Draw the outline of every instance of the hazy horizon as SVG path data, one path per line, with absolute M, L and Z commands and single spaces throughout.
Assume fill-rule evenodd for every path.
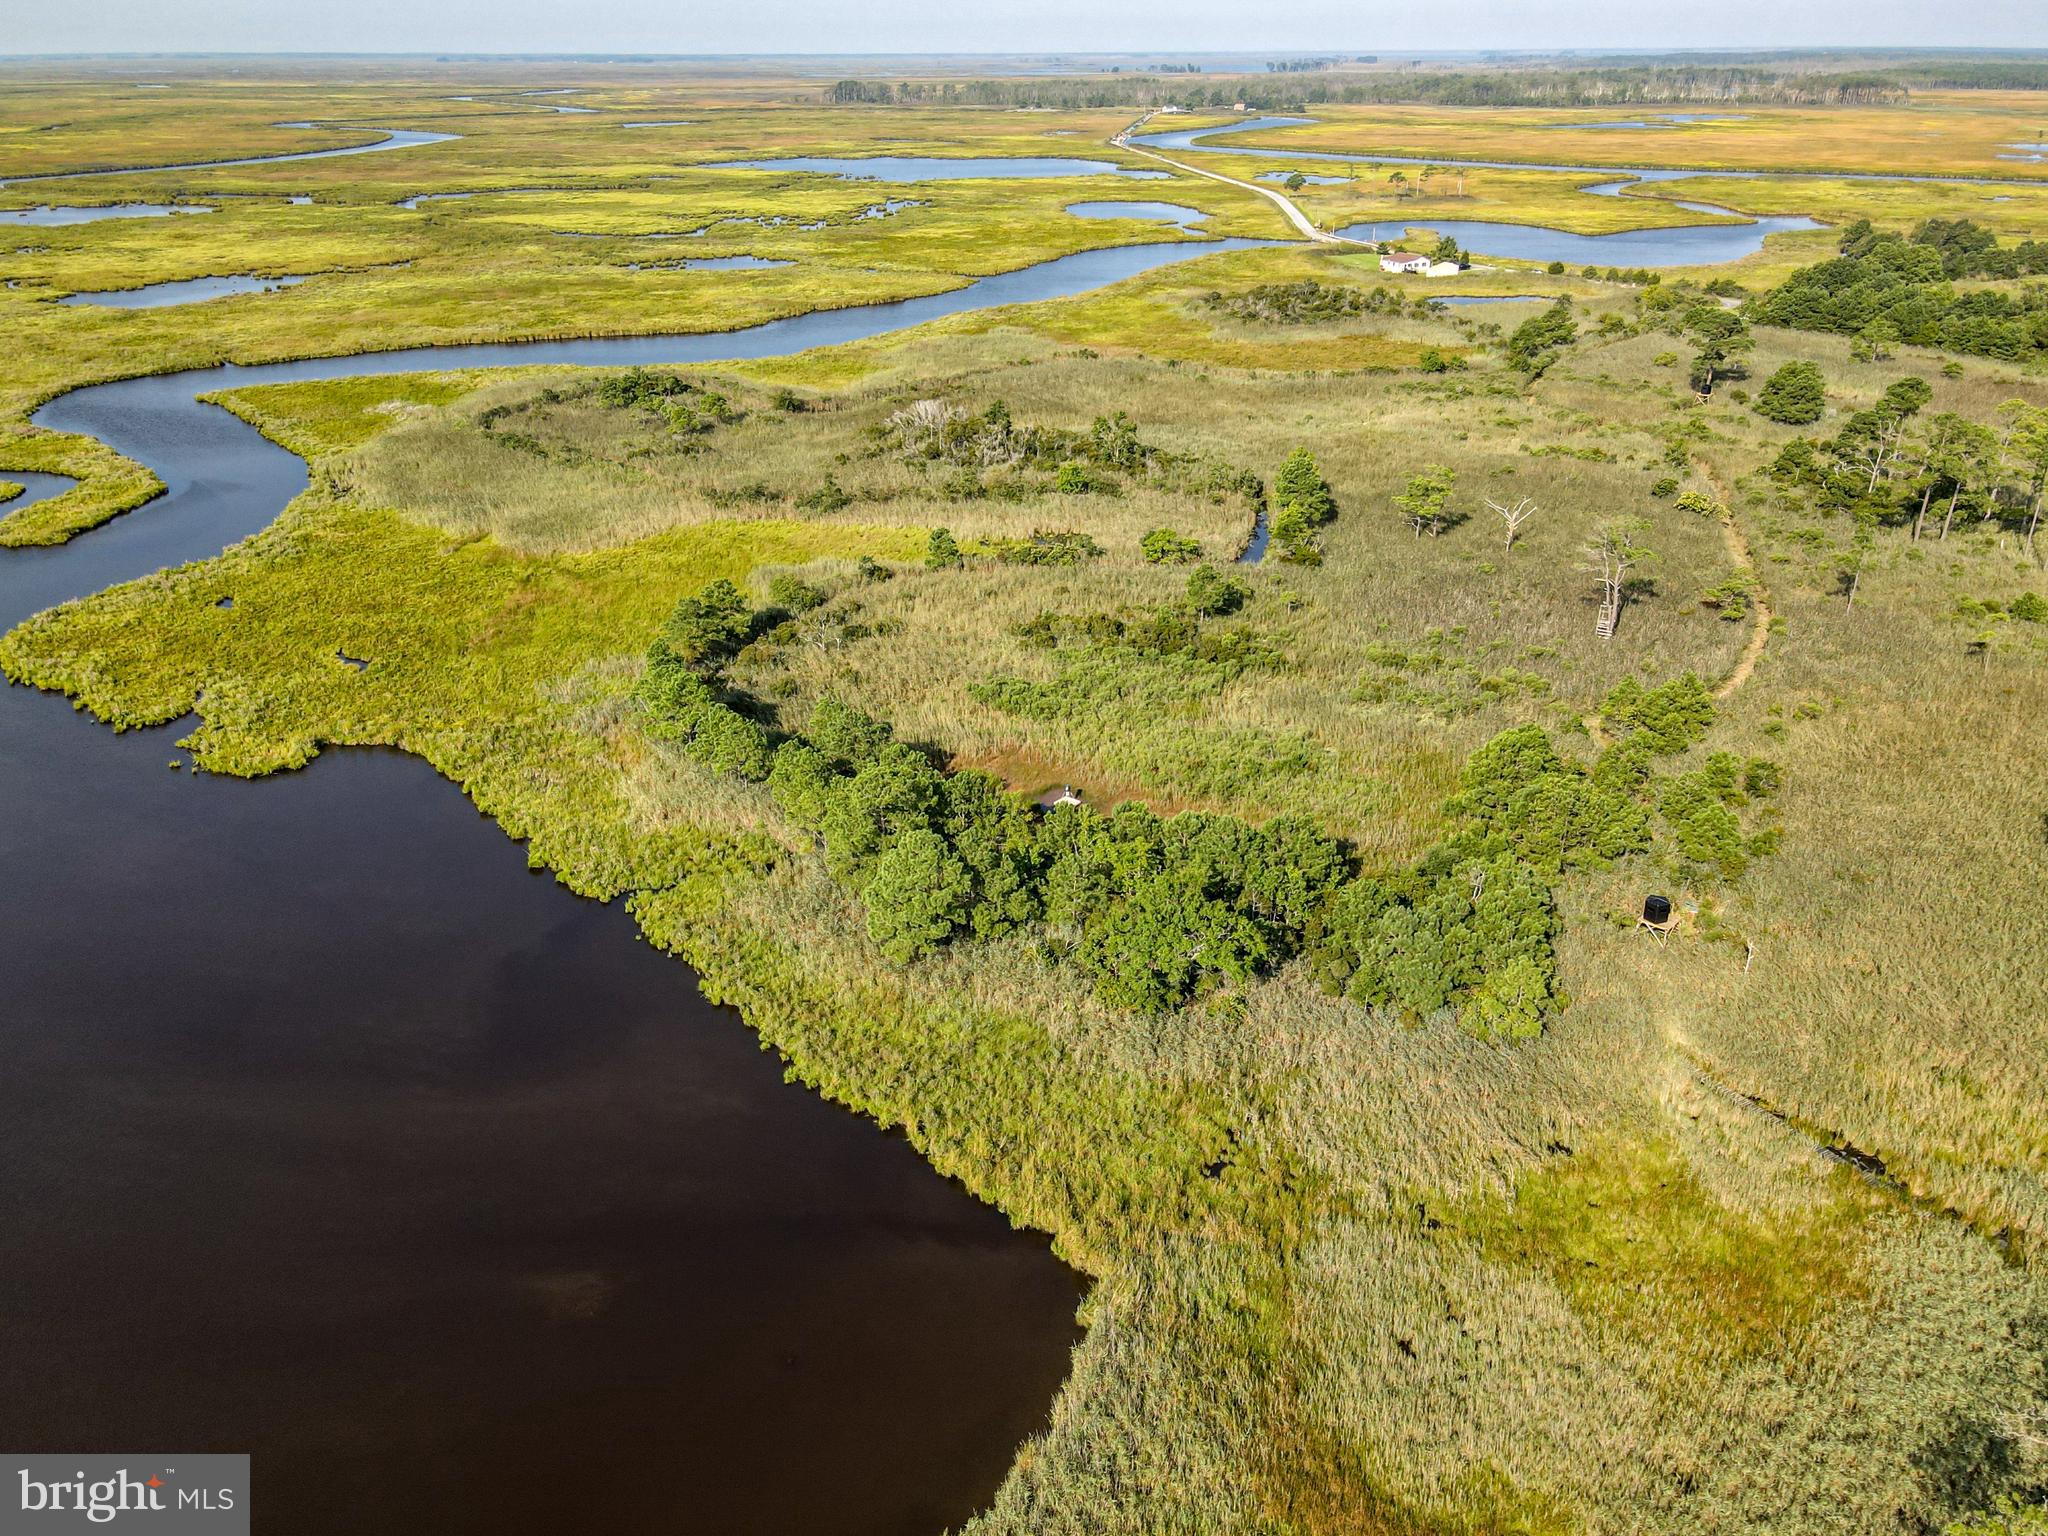
M 704 0 L 684 18 L 647 0 L 596 0 L 568 11 L 545 0 L 366 0 L 345 9 L 311 9 L 274 0 L 217 0 L 202 7 L 154 0 L 106 0 L 90 8 L 36 8 L 6 0 L 7 58 L 89 54 L 414 54 L 860 57 L 1072 53 L 1456 53 L 1588 50 L 1650 52 L 1804 49 L 1830 50 L 2031 48 L 2048 45 L 2048 23 L 2037 0 L 1993 0 L 1934 18 L 1911 0 L 1820 0 L 1792 9 L 1778 0 L 1736 0 L 1689 16 L 1655 12 L 1629 0 L 1476 0 L 1449 14 L 1403 6 L 1307 0 L 1257 10 L 1219 0 L 1134 0 L 1113 10 L 1087 0 L 1048 0 L 1000 11 L 970 11 L 936 0 L 881 0 L 857 11 L 827 0 Z M 787 47 L 794 32 L 808 44 L 799 52 Z

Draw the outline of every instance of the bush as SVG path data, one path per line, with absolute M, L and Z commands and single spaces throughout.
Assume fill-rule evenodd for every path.
M 1103 555 L 1106 551 L 1086 532 L 1055 530 L 1038 530 L 1025 540 L 1006 539 L 986 541 L 985 547 L 1002 563 L 1048 566 L 1076 566 Z
M 792 613 L 805 613 L 823 605 L 827 600 L 827 594 L 820 589 L 792 575 L 774 576 L 769 585 L 769 600 L 774 606 Z
M 877 757 L 893 741 L 893 730 L 888 724 L 829 695 L 820 699 L 814 708 L 806 734 L 811 745 L 829 762 L 855 768 Z
M 1560 757 L 1541 726 L 1529 725 L 1506 730 L 1472 755 L 1462 772 L 1460 793 L 1445 807 L 1448 814 L 1475 822 L 1481 830 L 1505 842 L 1533 867 L 1553 874 L 1569 866 L 1598 864 L 1648 847 L 1648 816 L 1634 798 L 1635 776 L 1626 757 L 1604 758 L 1593 773 Z
M 1645 689 L 1633 679 L 1626 679 L 1609 692 L 1601 706 L 1602 719 L 1623 737 L 1638 733 L 1655 756 L 1678 753 L 1701 739 L 1714 720 L 1715 712 L 1710 691 L 1696 675 L 1689 672 L 1654 689 Z
M 886 565 L 869 555 L 862 555 L 857 566 L 857 574 L 863 582 L 876 583 L 893 579 L 894 572 Z
M 1214 567 L 1204 564 L 1191 571 L 1187 583 L 1187 596 L 1190 607 L 1195 614 L 1202 617 L 1222 616 L 1237 611 L 1249 599 L 1251 592 L 1248 585 L 1236 579 L 1223 577 Z
M 1560 297 L 1549 308 L 1521 324 L 1509 339 L 1506 356 L 1510 366 L 1535 376 L 1545 370 L 1560 351 L 1576 340 L 1577 330 L 1569 298 Z
M 1817 365 L 1804 361 L 1788 362 L 1771 375 L 1760 391 L 1752 408 L 1767 419 L 1787 425 L 1804 425 L 1819 420 L 1825 409 L 1825 379 Z
M 752 617 L 745 597 L 731 580 L 721 579 L 704 586 L 698 593 L 679 600 L 665 622 L 661 637 L 671 652 L 687 664 L 698 666 L 714 663 L 735 650 L 745 640 Z
M 1734 880 L 1744 871 L 1747 859 L 1740 823 L 1727 801 L 1733 788 L 1728 776 L 1709 767 L 1674 777 L 1664 783 L 1658 809 L 1670 827 L 1680 854 L 1692 864 L 1718 872 L 1723 878 Z
M 2013 619 L 2035 623 L 2048 623 L 2048 599 L 2029 591 L 2015 598 L 2010 605 L 2008 611 Z
M 962 555 L 956 542 L 948 529 L 941 527 L 932 529 L 928 537 L 925 564 L 927 569 L 935 570 L 956 567 L 962 564 Z
M 768 777 L 773 761 L 763 727 L 724 704 L 711 702 L 696 712 L 694 730 L 685 747 L 689 754 L 718 771 L 757 781 Z
M 1202 555 L 1201 547 L 1197 541 L 1181 535 L 1172 529 L 1161 527 L 1149 531 L 1142 536 L 1140 548 L 1144 559 L 1149 563 L 1183 563 L 1200 559 Z
M 1388 879 L 1361 879 L 1345 887 L 1334 899 L 1311 961 L 1323 984 L 1359 1002 L 1419 1019 L 1462 999 L 1462 1020 L 1479 1033 L 1518 1037 L 1539 1032 L 1542 1014 L 1554 1002 L 1554 907 L 1548 886 L 1524 863 L 1498 852 L 1490 857 L 1438 859 L 1439 870 Z
M 801 510 L 817 514 L 827 515 L 842 511 L 853 503 L 854 497 L 838 485 L 835 477 L 828 473 L 818 489 L 798 498 L 796 505 Z
M 647 408 L 660 409 L 671 397 L 687 392 L 690 386 L 676 373 L 653 371 L 636 366 L 621 374 L 608 376 L 599 382 L 596 393 L 600 404 L 613 409 Z

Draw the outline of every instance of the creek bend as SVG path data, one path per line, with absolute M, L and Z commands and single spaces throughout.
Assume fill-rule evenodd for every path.
M 248 783 L 167 770 L 179 730 L 107 732 L 53 695 L 0 687 L 0 1049 L 8 1219 L 0 1228 L 0 1440 L 28 1449 L 117 1444 L 251 1451 L 264 1524 L 312 1534 L 376 1529 L 938 1533 L 985 1504 L 1066 1375 L 1082 1281 L 1030 1235 L 937 1174 L 901 1139 L 791 1084 L 734 1015 L 703 1002 L 687 969 L 640 942 L 629 917 L 528 872 L 523 853 L 420 759 L 389 750 L 328 750 L 305 770 Z M 41 407 L 37 425 L 92 435 L 159 473 L 163 496 L 61 547 L 0 551 L 0 622 L 216 551 L 265 527 L 306 484 L 305 464 L 198 394 L 257 383 L 521 363 L 681 365 L 775 355 L 897 331 L 949 313 L 1074 294 L 1172 262 L 1267 241 L 1186 241 L 1084 252 L 924 298 L 802 315 L 729 333 L 458 346 L 173 373 L 84 387 Z

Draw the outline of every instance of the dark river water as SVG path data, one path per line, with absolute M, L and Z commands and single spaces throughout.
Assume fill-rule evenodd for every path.
M 791 1084 L 734 1014 L 704 1004 L 687 968 L 642 944 L 624 911 L 571 897 L 422 761 L 392 751 L 329 751 L 304 771 L 250 783 L 170 770 L 177 729 L 116 735 L 49 695 L 0 687 L 0 1382 L 0 1443 L 17 1449 L 250 1450 L 259 1531 L 935 1533 L 984 1505 L 1065 1377 L 1082 1279 L 891 1135 Z M 962 309 L 1057 296 L 1248 241 L 1091 251 L 926 299 L 815 314 L 725 335 L 447 348 L 163 376 L 80 389 L 37 412 L 40 425 L 92 433 L 158 471 L 168 494 L 60 549 L 0 551 L 0 623 L 165 565 L 206 556 L 268 523 L 306 481 L 302 463 L 194 394 L 235 384 L 510 362 L 677 363 L 766 355 L 883 333 Z

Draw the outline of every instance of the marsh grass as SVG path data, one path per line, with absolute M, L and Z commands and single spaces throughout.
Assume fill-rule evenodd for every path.
M 883 1122 L 1096 1278 L 1072 1378 L 975 1533 L 1870 1532 L 1917 1536 L 2048 1475 L 2022 1428 L 2043 1406 L 2044 1038 L 2043 643 L 2030 633 L 1971 657 L 1959 600 L 2048 590 L 2010 531 L 1972 524 L 1937 545 L 1883 529 L 1853 611 L 1834 593 L 1847 526 L 1787 500 L 1760 471 L 1787 436 L 1724 393 L 1699 406 L 1620 287 L 1502 273 L 1481 281 L 1576 293 L 1587 338 L 1534 383 L 1503 371 L 1479 327 L 1440 316 L 1298 332 L 1218 321 L 1208 291 L 1280 280 L 1378 281 L 1348 260 L 1287 251 L 1240 254 L 1060 304 L 947 321 L 910 336 L 687 376 L 745 410 L 683 451 L 643 420 L 570 403 L 528 431 L 546 455 L 485 441 L 480 414 L 589 379 L 565 370 L 280 385 L 225 402 L 313 460 L 314 486 L 272 529 L 222 556 L 41 615 L 0 640 L 0 667 L 126 725 L 199 714 L 193 760 L 217 772 L 274 772 L 330 744 L 388 743 L 426 756 L 574 890 L 627 899 L 648 938 L 686 957 L 804 1083 Z M 1696 600 L 1731 564 L 1721 526 L 1649 492 L 1667 474 L 1728 499 L 1779 613 L 1760 663 L 1680 769 L 1722 750 L 1779 761 L 1782 846 L 1732 886 L 1652 857 L 1562 884 L 1564 1008 L 1533 1041 L 1479 1041 L 1446 1016 L 1405 1023 L 1322 993 L 1298 965 L 1157 1020 L 1110 1012 L 1043 949 L 1015 938 L 896 967 L 769 797 L 647 737 L 631 695 L 643 649 L 676 597 L 724 575 L 764 600 L 773 574 L 798 571 L 832 596 L 783 643 L 749 649 L 732 675 L 789 727 L 828 692 L 892 717 L 901 736 L 1032 787 L 1070 777 L 1098 798 L 1314 814 L 1386 865 L 1435 840 L 1462 760 L 1501 726 L 1531 719 L 1585 757 L 1579 722 L 1620 679 L 1725 674 L 1743 636 Z M 1091 494 L 965 499 L 873 444 L 866 428 L 927 397 L 1070 430 L 1126 409 L 1147 443 L 1272 474 L 1294 445 L 1309 444 L 1339 503 L 1319 567 L 1261 566 L 1239 615 L 1283 660 L 1221 681 L 1029 645 L 1014 629 L 1040 614 L 1143 613 L 1185 600 L 1186 569 L 1146 565 L 1136 540 L 1162 524 L 1229 554 L 1245 508 L 1133 483 Z M 340 343 L 609 324 L 646 329 L 752 311 L 721 278 L 703 308 L 647 313 L 489 210 L 419 221 L 442 252 L 405 274 L 352 275 L 311 311 Z M 0 315 L 24 347 L 9 409 L 82 377 L 295 345 L 272 311 L 69 336 L 77 315 L 10 301 Z M 2042 384 L 1985 361 L 1951 380 L 1928 354 L 1860 365 L 1832 337 L 1762 332 L 1752 369 L 1814 359 L 1830 380 L 1830 429 L 1906 371 L 1974 420 Z M 459 158 L 309 162 L 308 180 L 381 199 L 404 177 L 442 186 L 528 153 L 559 168 L 583 147 L 525 113 L 479 104 Z M 770 111 L 754 87 L 714 83 L 731 125 L 655 135 L 674 144 L 853 150 L 904 129 L 915 113 Z M 1603 645 L 1576 546 L 1612 512 L 1648 516 L 1656 582 Z M 954 113 L 920 121 L 917 142 L 1073 153 L 1083 115 Z M 1069 717 L 1026 718 L 979 703 L 968 686 L 994 675 L 1109 680 Z M 1106 553 L 1073 568 L 999 564 L 974 543 L 1041 527 L 1090 532 Z M 1436 461 L 1456 470 L 1458 526 L 1418 539 L 1390 504 L 1411 473 Z M 119 476 L 84 445 L 25 435 L 5 448 L 92 466 L 94 506 Z M 1667 946 L 1633 929 L 1646 889 L 1677 895 L 1687 922 Z M 1543 508 L 1509 552 L 1480 497 L 1513 493 Z M 1907 1198 L 1820 1155 L 1834 1136 L 1882 1157 Z M 965 569 L 923 570 L 924 530 L 943 522 L 971 551 Z M 1457 664 L 1543 683 L 1470 705 Z M 1406 372 L 1400 347 L 1462 347 L 1464 373 Z M 856 499 L 832 512 L 795 505 L 828 472 Z M 463 259 L 496 307 L 444 302 Z M 387 83 L 333 109 L 392 106 Z

